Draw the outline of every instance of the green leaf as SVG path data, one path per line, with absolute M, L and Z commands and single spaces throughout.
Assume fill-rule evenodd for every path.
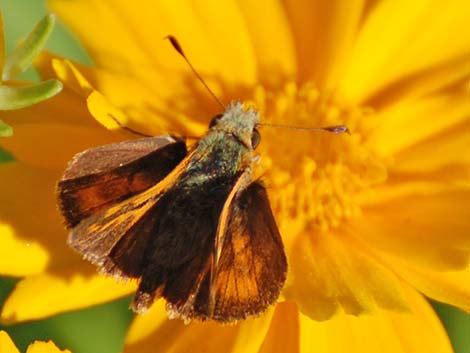
M 34 59 L 40 52 L 43 48 L 54 26 L 55 19 L 54 15 L 50 14 L 44 17 L 43 19 L 38 22 L 32 31 L 15 49 L 5 60 L 2 79 L 4 80 L 8 80 L 25 71 L 32 63 Z
M 63 86 L 60 81 L 52 79 L 36 84 L 18 87 L 4 85 L 0 86 L 0 110 L 11 110 L 23 108 L 40 102 L 53 96 L 60 92 Z
M 13 131 L 12 127 L 8 125 L 1 120 L 0 121 L 0 137 L 8 137 L 13 135 Z
M 0 164 L 3 163 L 11 162 L 15 161 L 15 159 L 13 155 L 4 149 L 3 150 L 0 146 Z M 1 298 L 2 298 L 2 285 L 1 276 L 0 279 L 0 303 L 3 302 Z

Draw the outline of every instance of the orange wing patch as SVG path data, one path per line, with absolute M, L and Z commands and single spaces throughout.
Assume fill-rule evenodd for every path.
M 225 255 L 218 265 L 217 278 L 215 284 L 216 291 L 215 296 L 218 301 L 217 306 L 222 307 L 230 303 L 238 303 L 234 305 L 236 306 L 246 302 L 255 301 L 260 295 L 258 284 L 258 275 L 263 269 L 264 263 L 253 254 L 253 248 L 251 242 L 250 235 L 246 232 L 239 232 L 241 233 L 231 235 L 229 240 L 230 244 L 226 244 L 224 251 L 229 252 L 231 256 Z
M 143 192 L 118 203 L 87 218 L 72 229 L 69 235 L 68 242 L 71 247 L 82 254 L 89 261 L 101 267 L 102 272 L 123 277 L 133 277 L 139 275 L 131 270 L 129 275 L 124 271 L 120 270 L 118 265 L 111 257 L 112 252 L 120 240 L 126 238 L 127 243 L 141 244 L 147 240 L 151 229 L 149 225 L 155 221 L 148 213 L 158 201 L 163 193 L 175 184 L 187 165 L 192 156 L 191 152 L 178 166 L 159 183 Z M 142 246 L 133 246 L 140 249 Z
M 110 206 L 137 194 L 151 187 L 159 182 L 177 166 L 186 154 L 186 148 L 184 142 L 167 137 L 153 137 L 143 139 L 127 141 L 90 149 L 76 155 L 69 164 L 62 178 L 58 184 L 59 205 L 64 216 L 68 227 L 73 227 L 88 217 Z
M 287 263 L 281 238 L 272 214 L 264 187 L 260 183 L 256 182 L 249 185 L 246 189 L 239 192 L 233 199 L 226 219 L 220 222 L 226 222 L 226 226 L 220 227 L 225 230 L 219 260 L 212 269 L 215 274 L 210 287 L 211 304 L 208 309 L 207 316 L 219 321 L 226 322 L 241 320 L 253 315 L 258 315 L 265 311 L 267 307 L 275 302 L 286 279 Z M 200 302 L 199 307 L 204 307 Z

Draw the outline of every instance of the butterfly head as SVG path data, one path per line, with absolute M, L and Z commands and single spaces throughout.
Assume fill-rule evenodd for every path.
M 217 115 L 212 119 L 209 127 L 211 131 L 218 131 L 233 135 L 246 146 L 249 148 L 256 148 L 259 143 L 260 137 L 257 128 L 259 121 L 259 114 L 253 109 L 244 110 L 242 102 L 237 101 L 233 101 L 222 114 Z

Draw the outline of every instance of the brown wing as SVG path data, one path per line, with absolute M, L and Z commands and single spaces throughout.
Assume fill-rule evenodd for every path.
M 186 166 L 191 157 L 191 152 L 173 171 L 157 184 L 146 190 L 102 210 L 84 219 L 70 231 L 68 242 L 71 247 L 82 254 L 84 258 L 99 266 L 102 271 L 109 275 L 114 275 L 120 277 L 141 277 L 143 257 L 150 237 L 153 233 L 156 220 L 159 216 L 153 209 L 164 193 L 174 185 Z
M 156 298 L 162 296 L 166 299 L 169 308 L 174 307 L 174 316 L 180 316 L 186 319 L 188 315 L 178 313 L 193 305 L 194 299 L 194 293 L 198 292 L 201 281 L 209 269 L 212 255 L 219 217 L 226 200 L 238 178 L 237 175 L 204 178 L 202 182 L 189 172 L 182 175 L 178 184 L 166 192 L 151 211 L 157 220 L 154 227 L 152 240 L 148 244 L 144 257 L 144 269 L 137 293 L 132 305 L 136 312 L 145 312 Z
M 118 202 L 130 197 L 151 187 L 164 178 L 186 155 L 186 147 L 184 142 L 169 136 L 161 136 L 127 141 L 103 146 L 87 150 L 76 155 L 69 164 L 63 176 L 58 185 L 58 191 L 59 205 L 68 227 L 73 227 L 86 218 Z
M 248 316 L 260 314 L 276 301 L 285 282 L 287 271 L 287 262 L 281 237 L 275 222 L 270 206 L 266 191 L 262 184 L 257 181 L 248 186 L 233 202 L 225 234 L 220 258 L 215 269 L 216 277 L 211 289 L 214 294 L 214 308 L 211 314 L 215 320 L 226 322 L 244 319 Z
M 228 207 L 229 213 L 218 222 L 225 222 L 223 240 L 218 261 L 212 261 L 214 268 L 208 267 L 197 288 L 195 298 L 191 304 L 180 307 L 170 306 L 170 314 L 188 319 L 211 319 L 221 322 L 232 322 L 244 319 L 249 316 L 257 315 L 263 312 L 276 301 L 285 282 L 287 271 L 287 263 L 281 237 L 278 230 L 270 207 L 265 188 L 258 182 L 254 182 L 235 196 Z M 215 273 L 211 282 L 211 270 Z

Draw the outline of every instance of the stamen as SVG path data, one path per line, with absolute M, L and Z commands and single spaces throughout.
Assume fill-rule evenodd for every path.
M 322 232 L 339 227 L 349 219 L 360 213 L 359 198 L 375 181 L 370 178 L 370 168 L 376 168 L 380 163 L 362 144 L 367 132 L 358 122 L 370 120 L 363 116 L 373 114 L 372 110 L 360 107 L 346 107 L 333 102 L 327 95 L 323 95 L 314 84 L 308 83 L 300 87 L 293 83 L 289 83 L 279 92 L 271 92 L 260 86 L 256 88 L 252 104 L 257 107 L 264 122 L 260 125 L 283 128 L 282 132 L 277 129 L 263 129 L 263 141 L 258 148 L 261 158 L 260 174 L 265 176 L 269 188 L 273 190 L 270 199 L 281 229 L 288 226 L 291 231 L 294 226 L 297 230 L 314 229 Z M 312 131 L 326 131 L 336 134 L 349 133 L 351 137 L 346 137 L 324 134 L 298 133 L 291 130 Z M 327 126 L 324 128 L 310 128 L 313 126 Z M 287 234 L 296 234 L 290 231 Z

